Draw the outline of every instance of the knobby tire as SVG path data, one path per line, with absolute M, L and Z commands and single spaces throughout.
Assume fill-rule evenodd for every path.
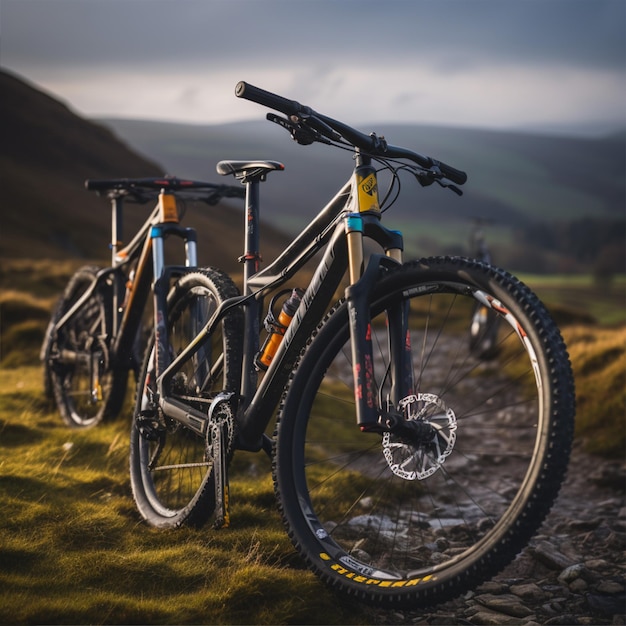
M 150 525 L 162 528 L 178 527 L 184 525 L 201 526 L 209 520 L 215 509 L 215 499 L 213 465 L 207 441 L 188 428 L 162 414 L 157 403 L 154 375 L 154 337 L 147 350 L 139 378 L 131 433 L 130 452 L 130 476 L 133 495 L 139 512 Z M 207 413 L 212 399 L 221 391 L 239 391 L 243 328 L 243 317 L 240 308 L 229 311 L 209 342 L 175 375 L 169 395 Z M 204 326 L 221 302 L 239 294 L 238 289 L 227 275 L 219 270 L 211 268 L 187 274 L 179 280 L 168 297 L 168 322 L 171 358 L 180 353 Z
M 65 423 L 72 427 L 82 428 L 94 426 L 104 419 L 116 417 L 120 412 L 126 393 L 128 371 L 114 370 L 110 365 L 107 330 L 112 316 L 112 285 L 103 285 L 95 291 L 70 320 L 56 334 L 53 327 L 95 281 L 99 268 L 92 266 L 86 266 L 79 269 L 70 280 L 54 311 L 46 332 L 42 351 L 44 391 L 49 398 L 53 398 Z M 100 355 L 97 362 L 101 387 L 100 394 L 94 394 L 89 358 L 92 353 Z M 70 353 L 76 355 L 73 363 L 60 356 Z
M 451 599 L 492 577 L 515 557 L 538 529 L 556 497 L 566 471 L 574 426 L 574 385 L 569 358 L 560 335 L 549 314 L 533 293 L 509 274 L 474 260 L 431 258 L 409 263 L 379 279 L 371 301 L 376 401 L 385 405 L 389 392 L 385 309 L 403 300 L 410 304 L 409 326 L 414 388 L 404 409 L 408 419 L 424 422 L 432 433 L 418 444 L 393 436 L 358 431 L 356 424 L 347 309 L 344 301 L 331 310 L 310 341 L 282 399 L 275 433 L 273 473 L 277 498 L 290 539 L 311 569 L 330 586 L 361 601 L 389 608 L 422 607 Z M 500 318 L 497 349 L 488 361 L 471 354 L 466 326 L 478 298 L 489 297 Z

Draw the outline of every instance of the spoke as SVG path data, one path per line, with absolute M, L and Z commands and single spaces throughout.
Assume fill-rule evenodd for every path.
M 213 465 L 213 461 L 209 461 L 205 462 L 185 463 L 172 464 L 170 465 L 161 465 L 151 469 L 153 472 L 157 472 L 178 469 L 194 468 L 205 467 L 210 467 Z

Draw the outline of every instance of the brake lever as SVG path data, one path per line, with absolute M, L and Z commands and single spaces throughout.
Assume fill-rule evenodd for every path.
M 446 188 L 449 189 L 457 195 L 462 196 L 464 192 L 455 185 L 451 183 L 437 179 L 434 181 L 438 183 L 442 188 Z
M 317 133 L 325 139 L 329 139 L 338 142 L 342 140 L 342 136 L 317 116 L 313 114 L 302 113 L 297 117 L 309 128 L 313 130 L 313 132 Z
M 277 124 L 287 130 L 290 134 L 293 140 L 302 145 L 309 145 L 315 142 L 324 143 L 328 145 L 333 145 L 330 141 L 320 133 L 314 129 L 272 113 L 266 113 L 267 120 Z
M 445 180 L 445 178 L 438 168 L 434 168 L 430 170 L 422 170 L 414 173 L 417 180 L 422 187 L 430 186 L 435 182 L 443 188 L 449 189 L 459 196 L 463 196 L 463 191 L 453 184 Z

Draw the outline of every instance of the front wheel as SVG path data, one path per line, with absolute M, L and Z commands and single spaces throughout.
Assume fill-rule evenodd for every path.
M 212 453 L 211 436 L 217 427 L 226 429 L 233 436 L 233 417 L 228 403 L 221 404 L 204 437 L 164 414 L 159 407 L 156 393 L 154 340 L 148 348 L 139 378 L 130 442 L 130 476 L 133 495 L 139 512 L 150 525 L 162 528 L 178 527 L 184 524 L 199 526 L 207 522 L 216 508 L 215 491 L 215 459 Z M 228 312 L 216 330 L 195 354 L 175 375 L 168 393 L 171 398 L 208 414 L 213 401 L 222 392 L 239 392 L 243 328 L 243 317 L 240 309 L 236 308 Z M 167 318 L 170 355 L 174 359 L 199 332 L 224 300 L 238 295 L 238 290 L 227 275 L 218 270 L 210 268 L 201 272 L 190 273 L 179 280 L 168 298 Z
M 329 585 L 360 600 L 388 608 L 419 607 L 451 599 L 490 578 L 515 557 L 538 528 L 555 499 L 566 470 L 574 424 L 574 386 L 568 355 L 559 333 L 543 306 L 529 289 L 508 274 L 479 262 L 457 259 L 431 258 L 403 266 L 379 280 L 371 300 L 371 333 L 374 355 L 375 400 L 381 412 L 394 411 L 413 424 L 415 436 L 360 432 L 356 425 L 353 374 L 347 307 L 343 302 L 331 311 L 308 346 L 291 381 L 277 423 L 274 478 L 281 511 L 291 539 L 310 567 Z M 467 341 L 467 322 L 477 302 L 496 312 L 500 320 L 496 349 L 490 361 L 474 356 Z M 402 351 L 410 349 L 411 374 L 393 382 L 389 359 L 388 326 L 398 322 L 389 312 L 404 311 Z M 389 405 L 400 384 L 405 391 L 395 406 Z

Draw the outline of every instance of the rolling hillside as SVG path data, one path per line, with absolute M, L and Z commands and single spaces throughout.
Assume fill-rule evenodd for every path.
M 107 259 L 111 217 L 108 200 L 84 190 L 84 179 L 91 178 L 162 176 L 166 169 L 157 163 L 159 157 L 147 158 L 139 155 L 104 126 L 81 118 L 64 105 L 11 74 L 0 72 L 0 182 L 2 190 L 2 228 L 0 232 L 0 258 Z M 236 258 L 242 253 L 243 201 L 235 201 L 215 207 L 189 206 L 184 223 L 198 228 L 200 263 L 205 264 L 218 258 L 221 266 L 237 267 Z M 124 232 L 129 238 L 145 218 L 152 206 L 128 204 L 124 216 Z M 286 239 L 277 231 L 267 228 L 272 246 Z M 202 179 L 220 183 L 224 182 L 215 174 L 209 174 Z M 191 178 L 188 172 L 170 169 L 169 173 Z
M 404 145 L 467 171 L 469 176 L 462 199 L 436 186 L 423 189 L 406 173 L 402 178 L 402 197 L 385 217 L 387 224 L 403 230 L 408 250 L 412 254 L 464 252 L 468 236 L 469 220 L 474 217 L 487 218 L 495 222 L 487 234 L 502 263 L 510 267 L 512 259 L 517 261 L 517 269 L 559 271 L 564 267 L 580 270 L 589 259 L 563 259 L 572 252 L 569 242 L 562 243 L 563 251 L 556 251 L 557 246 L 541 242 L 543 249 L 532 250 L 534 234 L 526 242 L 519 232 L 528 229 L 557 229 L 576 221 L 589 220 L 612 223 L 623 219 L 626 194 L 626 133 L 595 139 L 544 136 L 508 132 L 383 124 L 371 126 L 391 143 Z M 218 160 L 228 158 L 264 158 L 282 161 L 286 166 L 285 172 L 272 174 L 262 189 L 263 213 L 266 218 L 293 232 L 299 230 L 330 198 L 351 173 L 352 162 L 349 154 L 319 144 L 303 147 L 293 142 L 285 131 L 263 119 L 266 110 L 259 106 L 259 120 L 215 126 L 205 126 L 113 119 L 101 121 L 142 153 L 156 158 L 169 169 L 186 171 L 190 176 L 210 176 Z M 532 268 L 522 267 L 533 256 L 537 259 Z M 621 222 L 616 228 L 624 240 L 624 226 Z
M 106 258 L 110 221 L 109 202 L 83 190 L 83 179 L 122 176 L 174 175 L 218 182 L 236 182 L 216 175 L 215 164 L 225 158 L 255 158 L 279 160 L 286 164 L 286 171 L 272 173 L 262 188 L 263 244 L 264 259 L 269 260 L 286 240 L 283 231 L 294 234 L 308 222 L 351 174 L 352 161 L 348 153 L 317 144 L 305 147 L 295 144 L 283 130 L 265 121 L 263 107 L 259 107 L 259 120 L 215 126 L 205 126 L 112 119 L 95 122 L 82 119 L 63 104 L 37 90 L 19 78 L 0 71 L 0 131 L 0 175 L 3 221 L 0 237 L 0 258 Z M 624 271 L 626 228 L 626 133 L 598 139 L 569 138 L 476 130 L 385 124 L 370 126 L 393 143 L 405 145 L 466 170 L 470 175 L 462 198 L 438 187 L 421 188 L 407 173 L 402 176 L 402 197 L 385 216 L 386 225 L 403 230 L 408 256 L 466 252 L 471 218 L 489 218 L 493 223 L 486 232 L 497 263 L 517 272 L 588 272 L 602 262 L 613 271 Z M 218 262 L 232 270 L 241 251 L 241 203 L 216 207 L 190 207 L 184 221 L 200 230 L 200 263 Z M 142 221 L 149 208 L 130 205 L 124 217 L 127 235 Z M 381 175 L 381 194 L 385 193 L 389 180 Z

